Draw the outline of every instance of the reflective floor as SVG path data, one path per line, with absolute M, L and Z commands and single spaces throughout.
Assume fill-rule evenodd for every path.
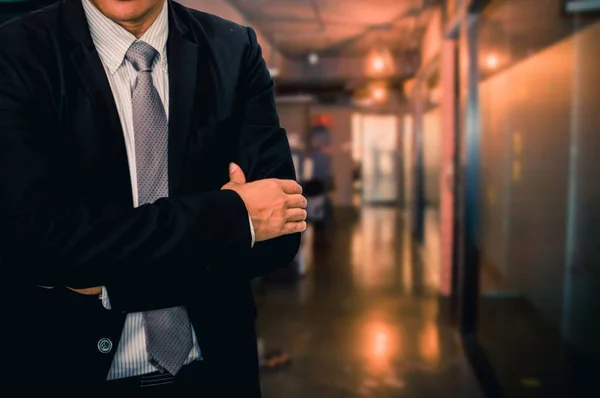
M 264 398 L 301 398 L 458 397 L 462 398 L 481 397 L 478 385 L 461 350 L 455 331 L 447 321 L 446 307 L 438 297 L 439 267 L 419 261 L 416 248 L 412 245 L 401 214 L 393 209 L 367 208 L 358 213 L 336 210 L 334 223 L 326 229 L 314 231 L 313 265 L 307 274 L 297 282 L 271 282 L 257 298 L 259 309 L 258 331 L 264 340 L 266 349 L 282 349 L 291 355 L 292 365 L 275 373 L 265 373 L 262 378 Z

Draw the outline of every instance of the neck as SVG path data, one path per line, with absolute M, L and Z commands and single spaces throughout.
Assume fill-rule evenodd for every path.
M 152 25 L 162 10 L 163 6 L 165 6 L 165 2 L 159 2 L 136 20 L 129 21 L 115 22 L 135 36 L 137 39 L 141 38 L 144 34 Z
M 132 34 L 139 40 L 150 27 L 156 18 L 157 14 L 153 19 L 136 21 L 128 21 L 124 22 L 120 21 L 114 21 L 119 25 Z
M 150 28 L 162 10 L 163 6 L 166 6 L 164 1 L 160 1 L 147 10 L 142 14 L 130 19 L 123 20 L 111 18 L 114 22 L 132 34 L 138 39 L 142 37 L 146 31 Z M 90 0 L 100 11 L 104 13 L 101 6 L 97 0 Z

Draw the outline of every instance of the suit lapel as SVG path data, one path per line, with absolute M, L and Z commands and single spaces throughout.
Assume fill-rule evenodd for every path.
M 80 1 L 74 0 L 62 2 L 62 28 L 66 36 L 70 41 L 69 56 L 73 67 L 93 106 L 95 114 L 89 122 L 95 121 L 101 124 L 103 128 L 89 128 L 93 131 L 98 129 L 107 142 L 99 149 L 107 151 L 107 165 L 111 170 L 113 186 L 124 191 L 128 194 L 132 204 L 130 176 L 123 131 L 111 88 L 101 61 L 92 41 L 83 8 Z
M 72 51 L 70 55 L 74 67 L 80 78 L 82 84 L 86 90 L 94 107 L 99 115 L 102 115 L 99 120 L 106 125 L 106 136 L 109 141 L 112 154 L 118 156 L 120 163 L 124 160 L 128 170 L 127 161 L 126 148 L 124 142 L 124 137 L 122 128 L 112 91 L 108 82 L 107 77 L 97 53 L 81 46 Z
M 217 73 L 215 69 L 212 52 L 201 26 L 184 8 L 169 0 L 169 37 L 167 43 L 169 82 L 169 190 L 171 194 L 179 192 L 181 188 L 186 155 L 191 132 L 195 132 L 195 148 L 202 147 L 203 136 L 214 133 L 217 104 L 216 85 Z M 67 0 L 62 3 L 62 30 L 71 43 L 69 54 L 70 60 L 99 117 L 95 118 L 104 124 L 103 135 L 106 139 L 111 161 L 109 167 L 114 170 L 115 182 L 120 187 L 127 186 L 131 194 L 131 185 L 127 155 L 121 124 L 112 92 L 100 59 L 95 49 L 81 2 L 77 0 Z M 190 23 L 195 23 L 195 30 L 189 27 Z
M 170 193 L 177 192 L 180 186 L 189 131 L 193 127 L 192 118 L 195 107 L 196 81 L 197 75 L 198 47 L 185 37 L 188 29 L 174 12 L 173 8 L 170 4 L 169 16 L 170 24 L 167 46 L 169 78 L 169 95 L 170 99 L 169 120 L 169 189 Z
M 167 48 L 168 52 L 170 103 L 169 118 L 169 184 L 170 192 L 177 192 L 181 189 L 186 154 L 190 144 L 190 134 L 197 134 L 192 138 L 199 140 L 193 143 L 195 148 L 201 147 L 204 136 L 214 132 L 216 103 L 215 86 L 216 74 L 214 68 L 213 56 L 200 25 L 192 17 L 187 10 L 169 1 L 170 8 L 169 13 L 170 24 Z M 196 24 L 193 31 L 188 25 L 192 23 Z M 200 33 L 195 36 L 195 31 Z

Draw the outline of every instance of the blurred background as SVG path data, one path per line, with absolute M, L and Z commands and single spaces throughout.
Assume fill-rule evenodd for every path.
M 298 175 L 308 197 L 310 224 L 296 260 L 286 269 L 255 282 L 260 315 L 257 326 L 263 371 L 262 382 L 265 398 L 478 397 L 600 397 L 600 168 L 594 160 L 600 155 L 600 0 L 181 0 L 184 4 L 255 28 L 276 88 L 278 112 L 289 138 Z M 0 22 L 52 2 L 0 0 Z

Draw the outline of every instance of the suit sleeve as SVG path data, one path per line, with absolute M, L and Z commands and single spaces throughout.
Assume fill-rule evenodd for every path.
M 238 163 L 245 173 L 248 181 L 268 178 L 289 179 L 296 179 L 293 161 L 285 129 L 281 127 L 275 104 L 274 93 L 274 85 L 262 55 L 261 48 L 257 41 L 256 34 L 252 28 L 247 28 L 249 43 L 246 53 L 241 78 L 241 102 L 240 106 L 241 122 L 241 130 L 238 148 Z M 300 234 L 296 233 L 265 241 L 257 242 L 251 250 L 246 251 L 240 260 L 250 279 L 289 265 L 298 251 L 300 243 Z
M 77 181 L 63 181 L 54 157 L 44 147 L 45 138 L 53 129 L 44 125 L 45 116 L 23 77 L 11 65 L 9 60 L 0 54 L 0 241 L 8 263 L 20 265 L 10 270 L 10 275 L 27 284 L 58 286 L 84 287 L 114 285 L 115 289 L 109 291 L 113 308 L 126 310 L 140 305 L 139 299 L 122 288 L 123 282 L 134 281 L 141 275 L 163 275 L 161 289 L 154 290 L 154 302 L 145 305 L 162 307 L 167 301 L 177 302 L 180 298 L 164 289 L 164 285 L 180 286 L 181 281 L 201 267 L 222 253 L 250 247 L 251 239 L 245 205 L 237 193 L 227 190 L 162 199 L 139 207 L 91 204 L 78 191 Z

